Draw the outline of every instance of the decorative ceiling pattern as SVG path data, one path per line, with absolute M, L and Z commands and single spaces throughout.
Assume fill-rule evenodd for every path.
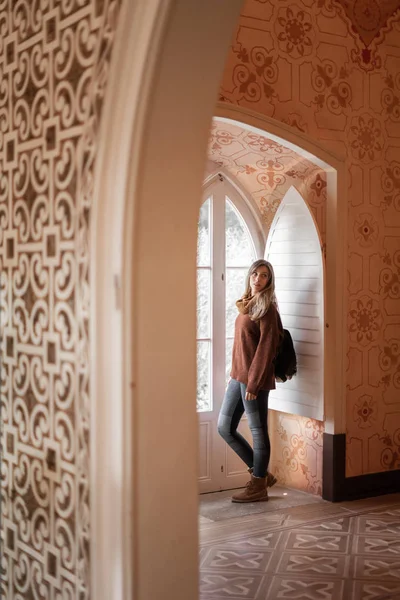
M 400 0 L 387 0 L 383 1 L 373 0 L 336 0 L 344 9 L 347 16 L 350 20 L 354 29 L 357 33 L 365 45 L 368 46 L 387 24 L 390 17 L 400 9 Z
M 208 149 L 208 158 L 215 165 L 215 169 L 222 167 L 232 175 L 244 189 L 257 203 L 265 229 L 269 229 L 278 207 L 285 194 L 291 186 L 295 187 L 304 198 L 313 214 L 319 227 L 321 238 L 324 239 L 325 233 L 326 176 L 323 170 L 294 151 L 269 138 L 250 131 L 246 128 L 214 119 L 211 130 Z

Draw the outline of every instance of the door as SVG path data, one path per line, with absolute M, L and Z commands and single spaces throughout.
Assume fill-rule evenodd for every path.
M 217 431 L 217 421 L 230 371 L 235 319 L 237 315 L 235 302 L 243 294 L 246 275 L 250 264 L 264 253 L 262 237 L 243 198 L 224 176 L 219 175 L 205 190 L 199 221 L 198 234 L 197 279 L 197 368 L 198 375 L 197 394 L 197 407 L 199 423 L 200 456 L 199 473 L 199 488 L 202 493 L 244 486 L 248 478 L 247 468 L 220 437 Z M 248 440 L 251 436 L 244 417 L 238 429 Z
M 269 398 L 269 408 L 316 419 L 323 420 L 324 412 L 323 392 L 324 378 L 324 339 L 323 258 L 320 239 L 310 211 L 300 194 L 293 187 L 288 190 L 280 205 L 269 232 L 265 255 L 274 267 L 276 286 L 276 295 L 283 324 L 290 332 L 294 341 L 298 362 L 298 374 L 290 381 L 279 383 Z

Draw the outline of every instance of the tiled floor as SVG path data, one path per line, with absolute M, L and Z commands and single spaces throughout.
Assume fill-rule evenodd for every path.
M 283 493 L 277 486 L 271 492 L 271 502 L 247 505 L 247 509 L 237 508 L 239 516 L 235 516 L 233 507 L 241 505 L 231 504 L 224 518 L 218 518 L 217 506 L 211 511 L 208 505 L 219 501 L 202 496 L 200 510 L 200 600 L 276 600 L 280 599 L 301 600 L 400 600 L 400 494 L 390 495 L 358 501 L 332 504 L 309 496 L 310 502 L 295 506 L 285 506 L 271 510 L 271 505 L 280 506 L 272 501 L 274 494 Z M 229 501 L 226 494 L 218 499 L 222 506 Z

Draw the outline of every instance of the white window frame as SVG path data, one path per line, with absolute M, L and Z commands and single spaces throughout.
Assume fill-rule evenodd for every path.
M 225 301 L 226 293 L 225 234 L 225 201 L 227 197 L 238 212 L 246 226 L 254 247 L 256 259 L 263 258 L 265 247 L 265 236 L 259 219 L 251 201 L 232 178 L 219 171 L 207 179 L 203 188 L 202 204 L 211 197 L 210 223 L 211 231 L 211 295 L 210 302 L 211 312 L 210 319 L 211 353 L 210 388 L 211 394 L 209 410 L 199 412 L 211 412 L 214 408 L 214 398 L 223 398 L 225 389 L 226 357 L 225 349 L 226 337 L 226 305 Z

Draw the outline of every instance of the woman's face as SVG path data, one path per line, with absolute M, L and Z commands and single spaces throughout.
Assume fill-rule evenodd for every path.
M 252 295 L 263 290 L 268 284 L 270 278 L 270 274 L 269 269 L 265 266 L 260 266 L 251 273 L 250 279 L 250 283 L 251 291 Z

